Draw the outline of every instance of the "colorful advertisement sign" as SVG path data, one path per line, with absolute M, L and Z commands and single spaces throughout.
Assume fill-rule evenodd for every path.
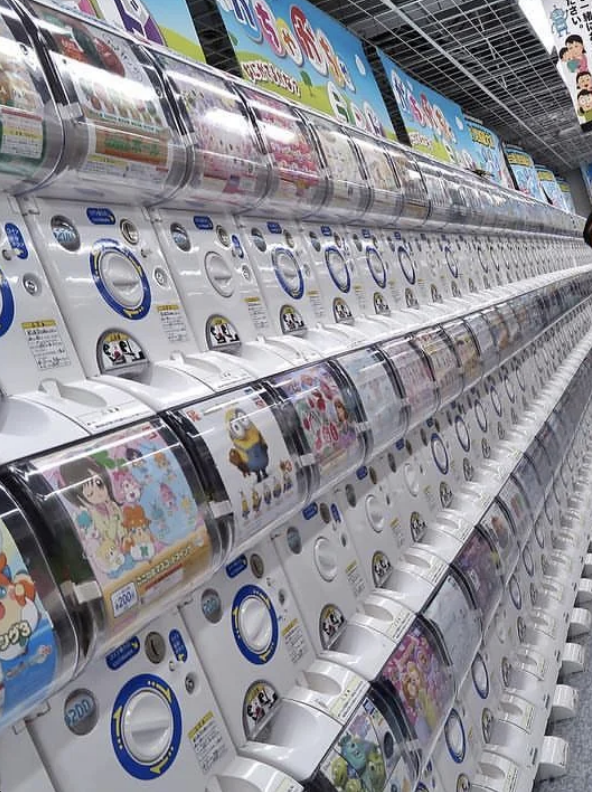
M 485 172 L 496 184 L 513 189 L 514 185 L 506 162 L 501 142 L 495 133 L 479 123 L 467 121 L 467 126 L 473 142 L 473 150 L 476 168 L 480 171 Z
M 283 0 L 274 0 L 272 7 L 264 0 L 218 0 L 218 6 L 244 77 L 252 83 L 361 128 L 392 139 L 396 137 L 387 109 L 360 41 L 340 24 L 305 0 L 299 0 L 298 4 Z
M 555 176 L 553 172 L 544 166 L 536 165 L 535 166 L 540 185 L 546 197 L 551 204 L 556 207 L 563 210 L 566 208 L 562 193 Z
M 564 178 L 557 176 L 556 180 L 561 190 L 563 198 L 567 211 L 575 215 L 577 212 L 569 184 Z
M 446 163 L 451 163 L 473 170 L 475 163 L 473 142 L 461 109 L 458 105 L 413 79 L 402 70 L 381 51 L 377 50 L 391 87 L 413 148 L 428 154 Z
M 534 162 L 531 156 L 521 148 L 515 146 L 505 145 L 505 153 L 513 176 L 520 191 L 531 197 L 546 203 L 547 199 L 540 185 L 537 174 Z
M 584 131 L 592 131 L 592 79 L 588 57 L 592 57 L 592 7 L 589 0 L 541 0 L 552 31 L 558 55 L 558 69 L 569 90 L 579 121 Z
M 58 4 L 66 8 L 76 8 L 82 12 L 104 20 L 116 26 L 121 27 L 139 38 L 164 46 L 194 60 L 205 62 L 205 57 L 196 32 L 192 18 L 185 0 L 57 0 Z

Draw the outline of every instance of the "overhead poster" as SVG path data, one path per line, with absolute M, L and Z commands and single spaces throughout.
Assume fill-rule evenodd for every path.
M 139 38 L 164 46 L 194 60 L 206 62 L 186 0 L 56 0 L 59 4 L 66 8 L 78 8 L 81 12 L 97 17 L 126 30 Z
M 477 170 L 484 172 L 498 185 L 513 189 L 514 185 L 506 162 L 501 142 L 495 133 L 479 123 L 467 121 L 467 126 L 472 139 L 475 162 Z
M 413 148 L 433 156 L 443 162 L 456 164 L 467 169 L 473 169 L 475 165 L 475 154 L 472 140 L 467 123 L 460 107 L 440 94 L 425 86 L 409 76 L 381 51 L 377 50 L 394 95 L 408 135 Z
M 558 176 L 557 175 L 556 179 L 559 186 L 562 192 L 563 197 L 567 211 L 573 213 L 571 214 L 576 214 L 577 212 L 571 191 L 571 189 L 566 179 Z
M 218 6 L 244 77 L 249 81 L 283 96 L 384 137 L 395 139 L 396 135 L 385 104 L 360 41 L 338 22 L 305 0 L 293 3 L 288 0 L 275 0 L 271 6 L 264 0 L 218 0 Z
M 556 180 L 554 173 L 544 166 L 536 165 L 535 166 L 539 183 L 548 201 L 554 206 L 560 209 L 566 209 L 562 192 Z
M 537 174 L 534 162 L 531 156 L 521 148 L 515 146 L 505 145 L 505 153 L 513 176 L 520 191 L 531 197 L 546 203 L 547 199 L 540 185 Z
M 589 0 L 541 0 L 553 34 L 558 55 L 558 67 L 561 75 L 568 88 L 581 126 L 584 131 L 592 131 L 592 79 L 588 57 L 592 58 L 592 6 Z

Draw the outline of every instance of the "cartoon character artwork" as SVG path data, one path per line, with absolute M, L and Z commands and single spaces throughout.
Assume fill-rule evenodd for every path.
M 8 526 L 0 516 L 0 727 L 19 710 L 32 701 L 41 700 L 44 691 L 49 689 L 56 671 L 58 650 L 52 622 L 40 598 L 33 570 L 28 568 Z M 11 501 L 9 509 L 15 515 L 17 507 Z
M 211 561 L 211 543 L 201 507 L 196 501 L 197 484 L 188 477 L 189 463 L 182 464 L 178 457 L 178 443 L 170 431 L 157 420 L 45 457 L 31 463 L 45 479 L 70 516 L 81 545 L 81 549 L 102 588 L 113 621 L 119 625 L 141 605 L 145 594 L 177 585 L 205 573 Z
M 353 415 L 347 406 L 348 401 L 329 366 L 324 363 L 276 377 L 274 383 L 285 399 L 290 401 L 296 413 L 298 421 L 310 449 L 315 458 L 322 478 L 335 472 L 343 472 L 360 460 L 361 447 L 357 429 L 357 417 Z
M 422 748 L 428 749 L 441 726 L 454 696 L 454 683 L 450 669 L 432 634 L 424 624 L 415 621 L 393 653 L 382 670 L 381 678 L 386 687 L 395 693 Z
M 181 410 L 180 415 L 183 420 L 189 421 L 207 447 L 233 508 L 236 531 L 239 541 L 252 535 L 264 525 L 268 525 L 299 509 L 302 503 L 302 493 L 297 466 L 286 443 L 279 424 L 262 388 L 246 387 Z
M 402 741 L 398 728 L 387 720 L 373 699 L 369 695 L 361 703 L 358 709 L 351 718 L 346 729 L 340 736 L 321 764 L 320 772 L 333 788 L 342 792 L 382 792 L 386 790 L 397 790 L 397 792 L 412 792 L 414 772 L 408 764 L 403 752 Z
M 474 598 L 480 610 L 484 625 L 488 624 L 501 598 L 502 592 L 502 581 L 500 571 L 500 561 L 499 554 L 481 531 L 475 530 L 465 544 L 462 550 L 457 556 L 454 562 L 455 568 L 459 571 L 470 588 Z
M 231 408 L 226 412 L 225 422 L 229 437 L 232 443 L 232 447 L 229 453 L 229 460 L 239 468 L 245 477 L 254 474 L 258 483 L 268 477 L 269 455 L 267 444 L 263 436 L 246 413 L 240 408 Z

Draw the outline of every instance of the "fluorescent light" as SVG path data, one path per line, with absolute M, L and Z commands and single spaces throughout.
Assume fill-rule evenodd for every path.
M 524 15 L 548 52 L 550 53 L 555 45 L 554 39 L 548 19 L 543 6 L 541 0 L 518 0 L 519 5 Z

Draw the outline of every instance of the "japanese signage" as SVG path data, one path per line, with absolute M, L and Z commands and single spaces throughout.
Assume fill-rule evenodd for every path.
M 580 123 L 584 131 L 592 130 L 592 78 L 588 61 L 592 48 L 592 0 L 543 0 L 543 4 L 554 38 L 559 59 L 558 64 L 561 75 L 569 90 Z
M 298 4 L 282 0 L 275 0 L 272 6 L 264 0 L 218 0 L 219 8 L 243 75 L 249 81 L 274 92 L 361 128 L 391 139 L 396 137 L 389 115 L 360 41 L 341 25 L 305 0 L 299 0 Z
M 566 208 L 562 192 L 556 180 L 554 173 L 549 169 L 539 165 L 535 166 L 540 185 L 548 201 L 554 206 L 561 209 Z
M 192 18 L 185 0 L 73 0 L 56 0 L 59 4 L 67 8 L 77 7 L 81 12 L 97 17 L 126 30 L 139 38 L 167 47 L 195 60 L 205 62 L 205 57 L 197 36 Z
M 461 109 L 458 105 L 410 77 L 382 52 L 378 50 L 381 61 L 387 75 L 407 132 L 409 136 L 412 147 L 447 163 L 452 163 L 469 169 L 473 169 L 475 159 L 472 139 Z
M 486 173 L 492 181 L 499 185 L 513 189 L 514 185 L 506 162 L 501 142 L 495 133 L 478 123 L 468 121 L 467 126 L 473 142 L 473 152 L 477 169 Z
M 506 145 L 505 148 L 506 157 L 518 189 L 522 192 L 531 197 L 546 203 L 546 197 L 540 185 L 533 159 L 529 154 L 519 147 Z
M 559 186 L 561 190 L 566 208 L 570 213 L 576 214 L 577 212 L 569 184 L 564 178 L 558 176 L 556 179 Z

